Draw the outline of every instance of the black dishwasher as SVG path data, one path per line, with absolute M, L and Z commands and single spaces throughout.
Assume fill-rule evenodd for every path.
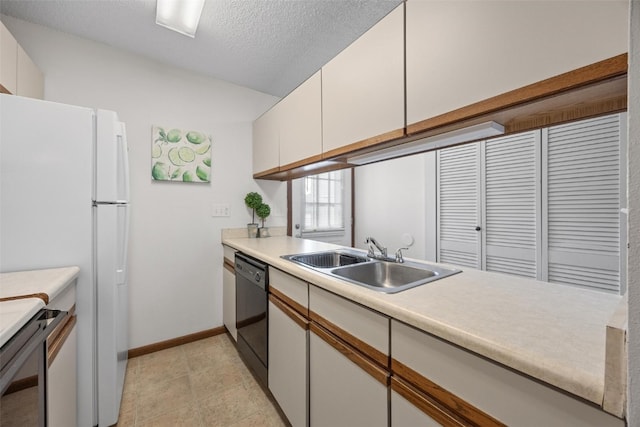
M 241 253 L 236 253 L 235 258 L 236 286 L 236 322 L 238 351 L 245 362 L 255 373 L 264 386 L 268 387 L 268 266 L 260 261 Z

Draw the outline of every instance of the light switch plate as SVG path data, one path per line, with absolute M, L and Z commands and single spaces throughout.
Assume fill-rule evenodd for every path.
M 227 204 L 213 204 L 212 207 L 212 217 L 228 217 L 230 216 L 230 212 L 229 205 Z

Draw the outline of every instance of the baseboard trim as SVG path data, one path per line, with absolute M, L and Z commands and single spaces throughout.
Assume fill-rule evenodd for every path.
M 128 358 L 132 358 L 152 353 L 188 343 L 215 336 L 227 332 L 225 326 L 222 326 L 210 329 L 179 337 L 168 340 L 131 349 L 128 352 Z

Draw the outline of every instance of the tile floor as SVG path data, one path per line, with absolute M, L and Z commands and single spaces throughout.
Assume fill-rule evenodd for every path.
M 227 426 L 231 427 L 250 426 L 283 427 L 287 425 L 270 399 L 241 360 L 229 334 L 224 334 L 131 359 L 127 369 L 118 427 L 181 426 L 190 427 Z

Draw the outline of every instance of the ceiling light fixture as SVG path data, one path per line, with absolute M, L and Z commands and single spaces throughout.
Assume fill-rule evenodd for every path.
M 356 156 L 347 158 L 347 162 L 356 165 L 362 165 L 379 161 L 437 149 L 469 141 L 473 141 L 489 137 L 500 135 L 504 133 L 504 127 L 493 120 L 464 128 L 424 138 L 419 140 Z
M 205 0 L 157 0 L 156 19 L 157 24 L 190 37 L 195 37 L 195 33 L 199 22 Z

